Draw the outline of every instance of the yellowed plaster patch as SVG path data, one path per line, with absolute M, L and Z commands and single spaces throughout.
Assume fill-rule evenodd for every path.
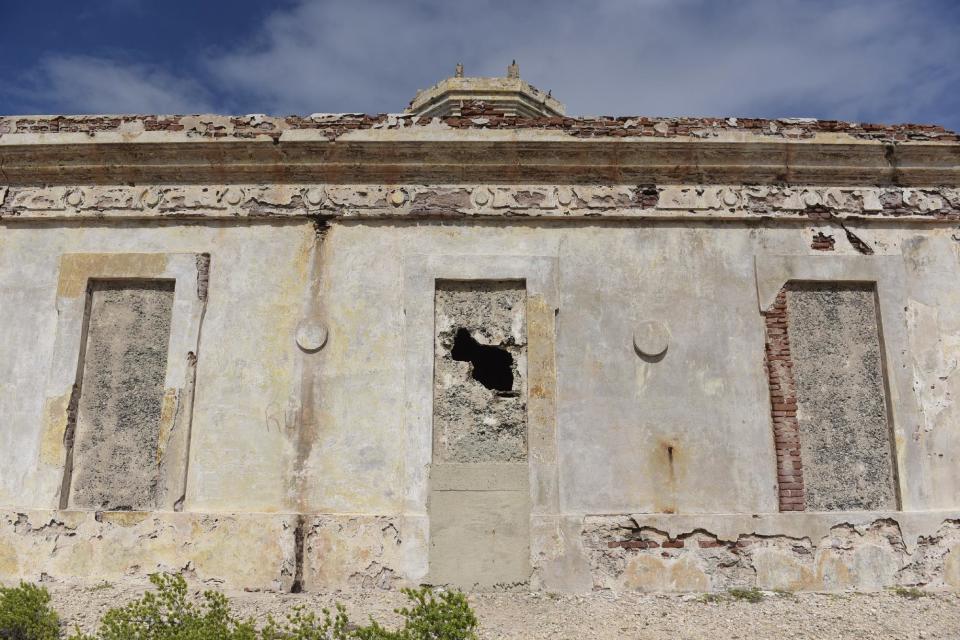
M 61 396 L 47 399 L 44 407 L 40 447 L 40 460 L 42 464 L 56 466 L 62 464 L 65 450 L 63 439 L 67 424 L 67 413 L 70 397 L 70 392 Z
M 162 402 L 158 435 L 158 441 L 156 461 L 159 465 L 163 459 L 169 440 L 170 434 L 173 428 L 178 404 L 179 394 L 177 389 L 168 388 L 165 391 Z
M 817 582 L 825 589 L 829 590 L 847 588 L 856 586 L 849 568 L 842 558 L 834 553 L 827 552 L 818 554 L 817 561 Z
M 955 589 L 960 588 L 960 545 L 955 545 L 950 548 L 944 559 L 944 582 L 951 587 Z
M 58 297 L 74 298 L 85 294 L 88 280 L 92 278 L 158 278 L 166 271 L 168 255 L 160 253 L 120 253 L 114 254 L 100 253 L 98 254 L 66 254 L 62 256 L 58 289 Z
M 528 381 L 528 425 L 529 455 L 532 460 L 539 462 L 552 462 L 556 460 L 555 429 L 555 394 L 556 366 L 554 349 L 555 337 L 554 310 L 541 295 L 532 295 L 527 297 Z
M 796 590 L 809 590 L 817 588 L 819 584 L 812 570 L 787 553 L 770 549 L 757 551 L 753 557 L 753 561 L 757 576 L 757 586 L 762 589 L 774 590 L 778 589 L 791 591 Z
M 114 524 L 124 527 L 131 527 L 136 526 L 148 519 L 151 515 L 151 512 L 141 511 L 108 511 L 100 513 L 101 522 Z
M 709 576 L 689 559 L 685 558 L 661 560 L 650 556 L 637 556 L 628 562 L 623 575 L 624 584 L 629 588 L 644 591 L 708 591 L 710 587 Z
M 0 540 L 0 576 L 9 577 L 20 575 L 19 557 L 16 548 L 11 544 Z

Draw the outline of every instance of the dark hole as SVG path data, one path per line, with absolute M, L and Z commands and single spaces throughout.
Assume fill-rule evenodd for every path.
M 502 391 L 511 391 L 513 386 L 512 357 L 509 352 L 497 347 L 479 344 L 471 335 L 468 330 L 461 328 L 456 333 L 451 353 L 453 359 L 459 361 L 469 361 L 472 365 L 472 377 L 488 389 Z

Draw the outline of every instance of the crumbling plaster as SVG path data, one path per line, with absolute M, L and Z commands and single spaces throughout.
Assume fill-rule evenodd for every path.
M 265 589 L 364 587 L 391 588 L 428 578 L 435 288 L 437 279 L 523 280 L 527 292 L 530 587 L 553 590 L 626 589 L 720 589 L 735 585 L 826 590 L 912 584 L 960 588 L 956 525 L 960 503 L 960 442 L 956 433 L 960 312 L 957 289 L 960 205 L 956 135 L 933 127 L 723 119 L 542 119 L 524 122 L 482 115 L 415 123 L 410 117 L 318 114 L 312 117 L 0 118 L 0 309 L 0 503 L 9 507 L 0 521 L 0 580 L 41 577 L 132 580 L 158 569 L 180 569 L 210 583 Z M 148 269 L 163 256 L 210 254 L 206 309 L 197 344 L 196 385 L 185 500 L 153 514 L 57 511 L 58 466 L 37 472 L 44 420 L 65 415 L 66 404 L 45 406 L 50 365 L 57 362 L 58 285 L 64 254 L 139 254 L 138 268 Z M 790 279 L 875 281 L 891 382 L 903 512 L 778 513 L 777 474 L 764 361 L 764 304 Z M 650 358 L 633 346 L 640 328 L 657 325 L 670 337 L 665 353 Z M 318 349 L 297 347 L 296 329 L 305 319 L 326 333 Z M 811 249 L 821 233 L 836 241 Z
M 169 277 L 177 279 L 166 387 L 186 404 L 191 394 L 185 393 L 191 353 L 203 355 L 196 360 L 197 375 L 186 502 L 192 509 L 244 504 L 244 509 L 272 511 L 288 503 L 286 470 L 295 448 L 285 418 L 287 407 L 298 397 L 297 354 L 290 348 L 294 327 L 301 314 L 315 238 L 314 224 L 292 221 L 267 225 L 196 226 L 182 225 L 73 225 L 4 227 L 0 235 L 0 305 L 4 310 L 4 335 L 0 345 L 3 392 L 0 396 L 0 413 L 5 419 L 0 435 L 0 458 L 5 471 L 0 478 L 0 502 L 7 505 L 43 508 L 57 506 L 61 479 L 66 405 L 76 374 L 87 277 Z M 207 301 L 199 300 L 197 255 L 211 253 Z M 171 489 L 167 510 L 182 493 L 183 466 L 178 464 L 180 489 Z M 218 338 L 204 345 L 199 337 L 201 314 L 205 335 Z M 170 455 L 187 456 L 183 449 Z
M 37 187 L 23 186 L 0 187 L 0 218 L 56 220 L 88 217 L 137 219 L 172 218 L 280 218 L 310 215 L 368 219 L 515 218 L 621 220 L 745 220 L 772 219 L 793 220 L 894 219 L 904 222 L 923 221 L 940 222 L 960 220 L 960 189 L 941 187 L 919 188 L 861 186 L 856 187 L 697 185 L 542 185 L 456 184 L 410 185 L 305 183 L 295 184 L 244 184 L 113 186 L 86 185 Z

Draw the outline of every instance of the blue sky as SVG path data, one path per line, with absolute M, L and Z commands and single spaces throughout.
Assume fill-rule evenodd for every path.
M 524 79 L 555 94 L 574 115 L 817 117 L 858 121 L 935 123 L 960 130 L 960 0 L 425 0 L 71 0 L 0 0 L 0 113 L 234 113 L 307 114 L 315 112 L 399 112 L 417 90 L 451 74 L 455 63 L 462 61 L 468 75 L 503 75 L 510 59 L 517 58 Z

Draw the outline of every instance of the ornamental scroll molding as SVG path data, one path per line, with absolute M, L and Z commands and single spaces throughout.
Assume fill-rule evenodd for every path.
M 179 217 L 289 216 L 323 214 L 347 217 L 427 216 L 432 217 L 491 216 L 661 218 L 685 217 L 728 218 L 822 216 L 910 216 L 925 219 L 951 219 L 960 216 L 960 189 L 733 186 L 672 185 L 668 186 L 590 185 L 357 185 L 305 184 L 232 185 L 98 186 L 0 187 L 0 217 Z
M 865 187 L 857 188 L 835 187 L 706 186 L 670 186 L 660 189 L 657 209 L 671 211 L 744 211 L 752 214 L 818 212 L 861 215 L 960 215 L 960 189 L 925 189 Z

